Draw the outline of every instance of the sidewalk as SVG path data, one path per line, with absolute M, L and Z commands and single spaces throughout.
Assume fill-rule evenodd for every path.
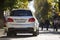
M 47 32 L 46 28 L 42 28 L 44 29 L 42 31 L 40 27 L 39 30 L 40 34 L 44 34 L 42 33 L 47 34 L 47 33 L 50 34 L 60 34 L 60 29 L 57 30 L 59 31 L 55 31 L 53 28 L 49 28 Z
M 0 29 L 0 37 L 4 35 L 4 29 Z

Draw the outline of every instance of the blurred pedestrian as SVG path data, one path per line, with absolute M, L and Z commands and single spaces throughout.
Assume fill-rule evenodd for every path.
M 45 19 L 45 24 L 46 30 L 48 30 L 50 23 L 48 19 L 46 21 Z
M 58 20 L 58 28 L 60 28 L 60 19 Z M 60 17 L 59 17 L 60 18 Z
M 53 22 L 54 32 L 55 30 L 58 31 L 58 20 L 56 18 Z
M 44 26 L 44 19 L 41 19 L 40 26 L 41 24 L 41 30 L 43 30 Z
M 43 22 L 40 23 L 41 27 L 41 30 L 43 30 L 44 24 Z

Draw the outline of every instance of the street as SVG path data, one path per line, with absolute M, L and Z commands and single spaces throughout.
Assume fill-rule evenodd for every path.
M 60 0 L 0 0 L 0 40 L 60 40 Z M 38 34 L 39 32 L 39 36 Z
M 28 34 L 24 35 L 20 35 L 15 37 L 10 37 L 4 36 L 0 38 L 0 40 L 60 40 L 60 30 L 59 28 L 58 32 L 57 32 L 52 29 L 50 27 L 48 31 L 46 31 L 45 27 L 43 31 L 42 32 L 40 27 L 39 35 L 38 36 L 26 35 Z

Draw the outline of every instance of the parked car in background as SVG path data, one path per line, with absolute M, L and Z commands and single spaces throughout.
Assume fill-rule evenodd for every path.
M 7 36 L 14 36 L 18 33 L 31 33 L 35 36 L 37 36 L 39 33 L 39 25 L 38 21 L 35 16 L 34 16 L 30 10 L 12 10 L 10 14 L 11 15 L 6 17 L 7 21 L 6 25 L 7 27 Z

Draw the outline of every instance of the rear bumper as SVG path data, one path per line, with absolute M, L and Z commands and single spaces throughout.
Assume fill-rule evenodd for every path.
M 34 31 L 34 29 L 32 28 L 9 28 L 8 31 L 13 31 L 17 33 L 33 33 Z
M 35 23 L 19 23 L 15 24 L 9 23 L 7 25 L 8 28 L 26 28 L 31 27 L 31 28 L 35 27 Z

